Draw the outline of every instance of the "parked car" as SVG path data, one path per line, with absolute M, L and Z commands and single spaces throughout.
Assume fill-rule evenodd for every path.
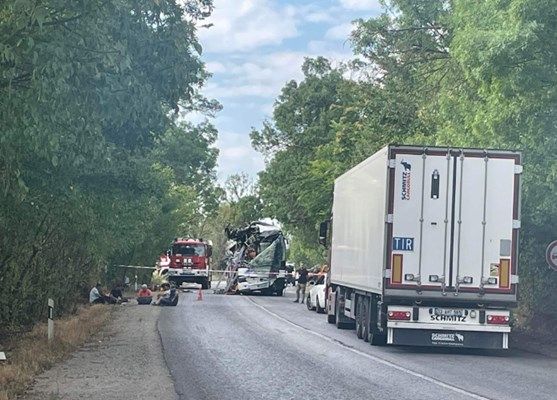
M 312 281 L 308 282 L 308 290 L 307 294 L 306 303 L 308 310 L 316 310 L 317 313 L 325 313 L 325 307 L 326 295 L 325 290 L 326 286 L 325 281 L 325 275 L 320 275 L 317 279 Z

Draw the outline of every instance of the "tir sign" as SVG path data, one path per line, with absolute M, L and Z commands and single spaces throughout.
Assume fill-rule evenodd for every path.
M 400 251 L 413 251 L 414 249 L 414 238 L 393 237 L 393 250 Z

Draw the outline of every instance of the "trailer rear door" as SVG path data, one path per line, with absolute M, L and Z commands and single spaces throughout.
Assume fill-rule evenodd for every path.
M 390 270 L 387 289 L 411 289 L 420 292 L 460 293 L 463 297 L 467 293 L 486 295 L 493 293 L 514 293 L 513 276 L 516 272 L 516 249 L 518 237 L 519 182 L 518 178 L 520 157 L 517 153 L 443 149 L 418 150 L 414 148 L 394 148 L 391 152 L 391 188 L 389 196 L 389 211 L 391 223 L 387 250 Z

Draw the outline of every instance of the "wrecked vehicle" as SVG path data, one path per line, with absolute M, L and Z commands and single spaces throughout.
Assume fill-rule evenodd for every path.
M 226 261 L 225 277 L 227 281 L 226 288 L 220 292 L 229 293 L 238 293 L 245 294 L 257 292 L 268 295 L 274 295 L 282 296 L 286 283 L 286 241 L 279 227 L 263 221 L 256 221 L 251 223 L 246 227 L 238 229 L 225 228 L 228 239 L 234 243 L 229 250 L 230 254 Z

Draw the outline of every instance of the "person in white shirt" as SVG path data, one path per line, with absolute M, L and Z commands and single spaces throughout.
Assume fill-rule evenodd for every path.
M 96 284 L 91 290 L 89 294 L 89 303 L 92 304 L 103 304 L 107 303 L 110 304 L 114 304 L 118 301 L 111 296 L 109 296 L 104 294 L 98 289 L 102 288 L 100 283 L 96 283 Z

